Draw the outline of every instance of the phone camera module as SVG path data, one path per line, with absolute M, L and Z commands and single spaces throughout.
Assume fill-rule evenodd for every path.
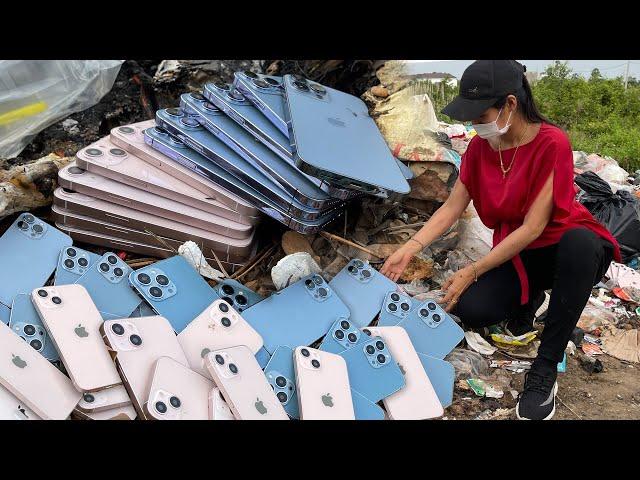
M 27 214 L 23 216 L 23 220 L 27 222 L 29 224 L 33 223 L 35 221 L 35 217 L 34 216 L 30 214 Z
M 155 403 L 155 408 L 157 412 L 161 414 L 165 414 L 167 411 L 167 405 L 163 402 L 159 401 Z
M 234 375 L 238 373 L 238 369 L 236 365 L 232 363 L 230 364 L 229 365 L 229 369 Z
M 366 348 L 366 352 L 370 355 L 374 354 L 375 352 L 375 348 L 371 345 L 367 345 Z
M 218 354 L 216 354 L 215 357 L 216 362 L 220 365 L 224 365 L 225 361 L 222 355 Z
M 231 322 L 229 318 L 227 317 L 222 317 L 221 320 L 221 324 L 225 327 L 229 327 L 231 326 Z
M 306 281 L 305 279 L 305 285 L 306 285 L 308 289 L 313 289 L 315 285 L 313 281 L 311 279 L 307 279 Z
M 100 156 L 104 153 L 99 149 L 95 148 L 88 148 L 84 151 L 86 155 L 94 157 Z
M 27 223 L 21 220 L 17 224 L 18 228 L 22 230 L 28 230 L 29 227 Z
M 181 406 L 181 402 L 179 398 L 175 396 L 171 396 L 169 400 L 171 406 L 177 409 L 178 408 Z
M 258 75 L 251 71 L 247 70 L 243 72 L 244 75 L 250 78 L 258 78 Z
M 95 397 L 91 394 L 89 393 L 85 393 L 83 396 L 83 400 L 87 403 L 92 403 L 95 401 Z
M 336 330 L 334 334 L 337 339 L 342 340 L 344 337 L 345 336 L 343 331 L 341 330 Z
M 226 302 L 223 302 L 219 303 L 219 309 L 224 313 L 230 312 L 229 311 L 229 306 Z
M 163 294 L 161 289 L 155 286 L 150 288 L 149 292 L 153 297 L 158 298 L 162 297 Z
M 142 344 L 142 340 L 141 337 L 136 334 L 134 334 L 129 337 L 130 342 L 135 346 L 139 346 Z
M 68 248 L 66 251 L 67 256 L 73 258 L 75 257 L 77 253 L 75 249 L 71 248 Z
M 223 285 L 221 288 L 222 292 L 226 295 L 233 295 L 234 291 L 235 291 L 233 287 L 229 285 Z
M 306 348 L 304 348 L 300 350 L 301 354 L 305 357 L 309 357 L 310 353 Z
M 121 133 L 128 134 L 132 134 L 136 131 L 132 128 L 127 126 L 123 126 L 118 129 Z
M 264 80 L 266 82 L 272 86 L 276 87 L 277 86 L 281 86 L 281 82 L 273 78 L 267 77 L 265 77 Z
M 243 306 L 247 304 L 248 303 L 248 299 L 243 295 L 237 295 L 235 298 L 235 302 L 239 305 Z
M 391 300 L 395 302 L 399 301 L 400 297 L 397 293 L 393 293 L 392 295 L 391 293 Z
M 258 87 L 261 88 L 269 88 L 270 86 L 270 84 L 264 80 L 258 78 L 253 80 L 253 84 Z
M 54 304 L 59 305 L 63 302 L 62 301 L 59 297 L 55 296 L 51 299 Z
M 367 270 L 363 270 L 362 272 L 362 276 L 365 278 L 369 278 L 371 276 L 371 272 Z
M 88 261 L 86 258 L 82 257 L 78 259 L 78 265 L 80 265 L 82 267 L 87 267 L 88 265 Z
M 102 272 L 108 272 L 110 268 L 108 264 L 103 262 L 103 263 L 100 264 L 99 267 Z
M 433 302 L 431 302 L 427 304 L 428 309 L 432 311 L 436 309 L 436 304 Z
M 323 280 L 321 276 L 316 275 L 313 277 L 313 281 L 317 284 L 315 285 L 321 285 L 323 282 Z
M 311 362 L 312 366 L 317 369 L 321 368 L 320 367 L 320 363 L 317 359 L 313 359 Z
M 117 157 L 124 157 L 127 155 L 125 150 L 118 148 L 113 148 L 109 150 L 110 155 Z
M 391 312 L 395 312 L 397 309 L 397 305 L 392 303 L 388 305 L 388 308 Z
M 68 172 L 73 175 L 80 175 L 84 173 L 86 171 L 76 166 L 75 166 L 68 168 Z
M 37 292 L 40 297 L 44 298 L 48 296 L 48 292 L 45 290 L 43 289 L 41 289 Z
M 117 323 L 113 323 L 111 327 L 112 332 L 119 336 L 123 335 L 125 331 L 124 327 L 121 324 Z
M 161 274 L 156 276 L 156 281 L 159 285 L 163 286 L 167 286 L 169 283 L 169 278 L 164 275 Z
M 299 90 L 302 91 L 309 91 L 309 88 L 307 84 L 302 82 L 298 80 L 295 80 L 293 83 L 294 87 Z
M 376 348 L 381 351 L 385 348 L 385 346 L 383 342 L 379 340 L 377 341 L 376 342 Z
M 34 326 L 32 325 L 25 325 L 23 329 L 24 333 L 28 336 L 33 336 L 36 332 L 36 330 Z
M 195 127 L 199 126 L 199 123 L 195 118 L 187 116 L 183 116 L 180 120 L 180 122 L 184 125 L 188 127 Z
M 232 90 L 231 90 L 226 94 L 233 100 L 240 101 L 244 101 L 244 96 L 238 91 L 234 89 Z
M 201 93 L 197 92 L 192 92 L 191 94 L 190 92 L 190 97 L 195 100 L 200 101 L 207 101 L 206 99 Z
M 213 104 L 209 102 L 204 103 L 204 109 L 214 112 L 216 112 L 220 110 Z
M 326 297 L 328 295 L 328 291 L 324 288 L 322 288 L 322 287 L 318 289 L 318 293 L 320 297 Z
M 70 259 L 66 259 L 64 262 L 64 266 L 69 269 L 70 269 L 74 268 L 75 264 L 75 262 L 74 261 Z
M 420 316 L 421 316 L 425 318 L 429 316 L 429 314 L 428 310 L 423 308 L 422 310 L 421 308 L 419 312 Z
M 349 329 L 350 327 L 350 323 L 348 321 L 344 320 L 343 319 L 340 323 L 341 328 L 345 330 Z
M 357 340 L 357 335 L 355 333 L 351 332 L 352 333 L 349 333 L 347 337 L 348 339 L 351 343 L 355 343 Z
M 380 364 L 384 364 L 386 361 L 386 357 L 382 354 L 378 354 L 376 358 L 377 358 L 377 360 Z
M 322 95 L 326 94 L 326 89 L 322 86 L 318 84 L 311 84 L 309 85 L 311 90 L 316 93 Z
M 144 273 L 140 273 L 142 274 L 138 274 L 137 278 L 140 283 L 146 285 L 148 285 L 151 281 L 151 280 L 150 276 Z
M 177 117 L 182 117 L 183 115 L 183 113 L 181 109 L 179 108 L 169 108 L 164 111 L 170 116 Z
M 118 267 L 117 266 L 114 270 L 114 274 L 116 277 L 120 277 L 123 276 L 124 273 L 122 269 Z
M 35 225 L 33 225 L 32 230 L 37 234 L 39 234 L 43 232 L 43 228 L 41 225 L 37 224 Z
M 231 86 L 225 82 L 217 81 L 218 82 L 213 82 L 216 88 L 227 91 L 231 89 Z
M 407 311 L 410 309 L 410 305 L 408 303 L 404 302 L 400 304 L 401 309 L 406 312 Z
M 441 316 L 438 314 L 434 314 L 432 317 L 433 321 L 437 323 L 441 321 Z
M 354 264 L 356 267 L 357 268 L 361 268 L 365 265 L 364 264 L 361 260 L 354 260 Z
M 277 395 L 278 400 L 283 404 L 287 402 L 288 398 L 287 394 L 284 392 L 278 392 Z

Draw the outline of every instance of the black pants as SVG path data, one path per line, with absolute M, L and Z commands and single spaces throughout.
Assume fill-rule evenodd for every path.
M 529 304 L 520 305 L 521 288 L 517 273 L 511 260 L 485 273 L 462 294 L 453 312 L 470 328 L 483 327 L 496 324 L 508 318 L 517 318 L 531 313 L 532 301 L 546 290 L 552 289 L 551 297 L 538 352 L 538 359 L 556 363 L 561 362 L 565 348 L 590 295 L 593 286 L 598 283 L 607 270 L 613 257 L 613 245 L 586 228 L 577 228 L 565 232 L 558 244 L 520 252 L 529 280 Z

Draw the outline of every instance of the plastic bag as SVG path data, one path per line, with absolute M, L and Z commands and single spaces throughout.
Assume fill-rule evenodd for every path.
M 602 157 L 596 154 L 587 155 L 585 152 L 577 151 L 573 151 L 574 167 L 581 173 L 588 171 L 595 173 L 607 182 L 618 184 L 625 184 L 629 175 L 624 169 L 620 167 L 616 160 L 608 156 Z
M 445 360 L 452 364 L 455 370 L 456 379 L 460 379 L 475 378 L 489 374 L 489 363 L 479 353 L 469 350 L 458 348 L 456 348 L 444 358 Z
M 593 172 L 585 172 L 575 177 L 575 182 L 584 192 L 578 196 L 578 200 L 593 214 L 595 218 L 607 228 L 619 243 L 623 262 L 626 263 L 640 253 L 640 205 L 635 197 L 629 192 L 621 190 L 614 194 L 608 183 Z
M 0 159 L 15 158 L 36 134 L 45 128 L 73 113 L 81 111 L 95 104 L 111 89 L 123 61 L 119 60 L 0 60 Z

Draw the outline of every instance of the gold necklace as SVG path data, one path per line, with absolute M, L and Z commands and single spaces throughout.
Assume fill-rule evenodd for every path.
M 528 129 L 528 122 L 519 140 L 510 164 L 508 168 L 505 170 L 502 157 L 501 146 L 501 139 L 499 139 L 499 151 L 500 165 L 503 175 L 503 179 L 505 179 L 507 174 L 511 169 L 514 163 L 515 158 L 519 147 Z

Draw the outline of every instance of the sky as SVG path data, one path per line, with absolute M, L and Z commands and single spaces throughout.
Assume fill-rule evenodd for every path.
M 408 74 L 435 72 L 448 73 L 459 79 L 467 66 L 473 62 L 473 60 L 408 60 Z M 603 76 L 613 78 L 617 76 L 624 76 L 627 60 L 569 60 L 568 62 L 573 71 L 582 75 L 588 76 L 593 68 L 598 68 Z M 527 67 L 527 71 L 537 71 L 541 73 L 554 60 L 517 60 Z M 640 60 L 631 60 L 629 68 L 629 75 L 640 80 Z

